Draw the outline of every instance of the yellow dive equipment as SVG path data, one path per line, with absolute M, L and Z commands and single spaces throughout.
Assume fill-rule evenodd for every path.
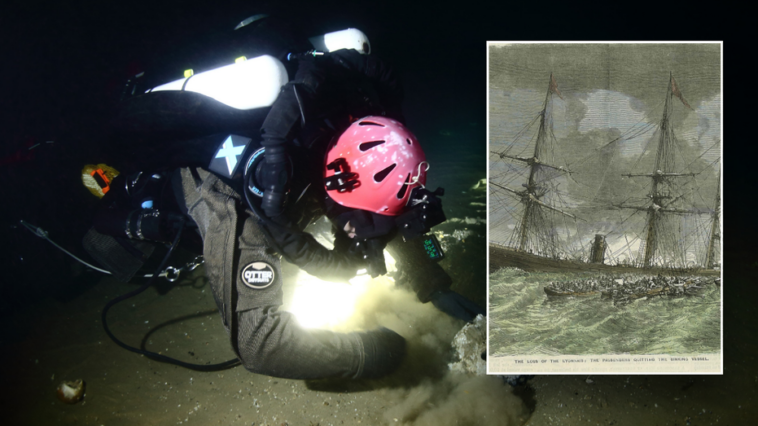
M 95 165 L 89 164 L 84 166 L 82 170 L 82 181 L 84 185 L 91 193 L 101 199 L 110 189 L 110 185 L 114 178 L 119 175 L 119 172 L 115 169 L 103 163 Z

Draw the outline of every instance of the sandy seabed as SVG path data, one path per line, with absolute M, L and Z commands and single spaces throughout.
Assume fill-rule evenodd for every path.
M 379 297 L 399 310 L 411 309 L 413 313 L 399 314 L 384 321 L 403 320 L 413 331 L 400 331 L 409 341 L 409 357 L 398 372 L 383 380 L 355 382 L 310 382 L 272 378 L 250 373 L 241 367 L 219 372 L 198 372 L 150 360 L 122 349 L 108 339 L 100 321 L 100 311 L 107 301 L 136 287 L 106 278 L 68 302 L 46 299 L 3 321 L 3 424 L 14 425 L 60 424 L 101 425 L 237 424 L 242 425 L 492 425 L 751 425 L 758 416 L 756 343 L 750 339 L 756 329 L 751 302 L 757 290 L 748 285 L 757 273 L 753 267 L 745 267 L 724 281 L 744 297 L 725 297 L 725 376 L 539 376 L 514 389 L 496 377 L 473 377 L 448 374 L 446 364 L 449 360 L 443 348 L 462 323 L 450 320 L 429 305 L 421 305 L 399 290 L 389 290 Z M 125 342 L 192 362 L 220 362 L 234 357 L 203 273 L 200 267 L 162 295 L 154 288 L 115 307 L 108 316 L 111 329 Z M 76 405 L 67 405 L 56 399 L 56 387 L 62 380 L 83 379 L 86 383 L 86 397 Z
M 99 317 L 105 302 L 136 287 L 106 277 L 69 302 L 46 299 L 17 314 L 5 324 L 15 329 L 15 338 L 4 339 L 3 361 L 9 370 L 4 376 L 11 393 L 3 398 L 9 425 L 58 424 L 105 425 L 231 424 L 250 425 L 455 424 L 522 424 L 529 414 L 524 404 L 500 378 L 448 374 L 449 342 L 463 323 L 438 312 L 431 304 L 421 305 L 409 291 L 383 285 L 369 291 L 358 305 L 355 315 L 359 328 L 372 328 L 381 324 L 397 330 L 408 340 L 408 355 L 400 370 L 385 379 L 369 381 L 310 381 L 279 379 L 250 373 L 240 366 L 219 372 L 199 372 L 155 361 L 120 348 L 106 336 Z M 201 267 L 161 293 L 154 287 L 113 307 L 107 316 L 110 329 L 126 343 L 187 361 L 198 363 L 216 363 L 235 358 Z M 83 401 L 67 406 L 56 398 L 56 388 L 61 381 L 81 379 L 87 384 Z M 295 267 L 284 265 L 285 275 L 295 276 Z M 291 284 L 285 281 L 285 300 Z

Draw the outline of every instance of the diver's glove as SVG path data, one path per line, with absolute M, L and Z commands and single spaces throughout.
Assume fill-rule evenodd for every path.
M 380 238 L 372 238 L 364 239 L 354 238 L 350 243 L 348 253 L 352 254 L 363 260 L 366 266 L 367 273 L 373 278 L 383 275 L 387 273 L 385 258 L 383 252 L 387 242 Z
M 354 378 L 377 378 L 389 374 L 398 368 L 402 361 L 405 355 L 405 349 L 406 343 L 404 338 L 395 332 L 386 328 L 382 327 L 378 329 L 359 333 L 359 336 L 362 342 L 365 356 L 364 366 L 361 372 L 359 372 Z
M 469 322 L 473 321 L 479 313 L 486 316 L 485 311 L 477 305 L 463 296 L 455 292 L 448 290 L 437 290 L 430 295 L 430 299 L 434 306 L 441 311 L 453 317 Z

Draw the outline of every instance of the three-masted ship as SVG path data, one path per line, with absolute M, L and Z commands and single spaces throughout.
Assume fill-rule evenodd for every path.
M 512 163 L 508 166 L 511 170 L 519 164 L 526 168 L 521 188 L 513 187 L 514 175 L 509 173 L 499 177 L 490 176 L 491 209 L 499 207 L 492 204 L 492 194 L 501 197 L 505 194 L 517 200 L 521 206 L 520 215 L 509 213 L 513 218 L 510 227 L 512 231 L 507 242 L 495 242 L 490 238 L 490 272 L 503 267 L 515 267 L 531 271 L 601 271 L 620 274 L 634 272 L 649 274 L 683 274 L 718 275 L 720 267 L 720 195 L 718 191 L 710 209 L 688 207 L 686 194 L 677 193 L 687 186 L 683 182 L 693 183 L 698 173 L 687 170 L 678 149 L 678 143 L 672 122 L 675 98 L 685 107 L 691 109 L 671 74 L 660 122 L 649 127 L 654 132 L 655 153 L 653 170 L 648 173 L 622 173 L 623 178 L 647 180 L 647 193 L 635 203 L 630 196 L 621 201 L 607 200 L 604 209 L 619 210 L 645 215 L 643 230 L 637 232 L 639 241 L 634 249 L 628 239 L 626 230 L 620 231 L 626 240 L 626 257 L 622 262 L 611 253 L 605 234 L 591 236 L 571 235 L 568 223 L 585 220 L 577 213 L 582 211 L 566 201 L 558 205 L 550 200 L 561 200 L 557 186 L 556 181 L 571 179 L 576 172 L 566 166 L 557 164 L 553 149 L 557 141 L 553 132 L 552 106 L 554 95 L 563 98 L 555 79 L 551 73 L 542 109 L 530 125 L 539 123 L 531 156 L 511 154 L 513 144 L 508 144 L 505 149 L 490 152 L 492 160 Z M 687 217 L 709 215 L 699 223 L 710 222 L 706 236 L 699 236 L 699 243 L 707 247 L 696 250 L 697 256 L 692 255 L 692 243 L 680 234 Z M 576 241 L 592 239 L 591 243 L 577 246 Z M 528 129 L 523 129 L 515 138 L 523 136 Z M 620 173 L 617 169 L 607 173 Z M 705 233 L 700 225 L 700 233 Z M 563 239 L 561 230 L 567 237 Z

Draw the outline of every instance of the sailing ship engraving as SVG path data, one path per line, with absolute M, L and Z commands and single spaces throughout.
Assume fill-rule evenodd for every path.
M 520 205 L 520 214 L 510 213 L 508 226 L 512 231 L 505 241 L 490 240 L 490 272 L 505 267 L 516 267 L 526 270 L 549 271 L 591 270 L 619 274 L 627 273 L 720 275 L 720 177 L 716 185 L 716 194 L 707 206 L 699 189 L 701 182 L 713 176 L 720 157 L 704 167 L 701 158 L 707 152 L 720 148 L 720 141 L 694 158 L 684 156 L 672 121 L 677 113 L 684 115 L 693 110 L 670 72 L 660 121 L 633 126 L 606 143 L 567 164 L 555 155 L 555 147 L 560 143 L 555 136 L 553 110 L 556 96 L 561 102 L 565 100 L 554 74 L 550 73 L 542 107 L 536 116 L 508 142 L 490 151 L 491 162 L 507 162 L 506 171 L 514 172 L 519 164 L 526 169 L 520 173 L 491 174 L 490 179 L 491 209 L 508 209 L 515 212 L 513 199 Z M 593 228 L 581 215 L 587 209 L 629 212 L 626 220 L 621 220 L 617 228 L 593 236 L 581 235 L 571 224 L 582 222 L 583 230 Z M 647 139 L 635 165 L 652 165 L 652 171 L 623 171 L 614 167 L 612 157 L 626 141 Z M 603 189 L 605 178 L 610 173 L 628 179 L 640 190 L 635 193 Z M 587 188 L 594 195 L 585 204 L 560 188 L 561 185 Z M 518 147 L 523 153 L 525 145 L 521 142 L 536 125 L 531 156 L 512 152 Z M 623 226 L 632 216 L 644 215 L 644 227 L 635 231 Z M 583 173 L 588 162 L 594 164 L 594 173 Z M 525 179 L 520 188 L 514 186 L 522 175 Z M 607 239 L 612 233 L 615 244 L 609 244 Z
M 690 360 L 705 355 L 712 362 L 707 371 L 719 372 L 722 349 L 721 209 L 721 46 L 716 43 L 583 43 L 491 42 L 488 51 L 488 135 L 489 141 L 488 208 L 489 276 L 488 291 L 488 372 L 502 374 L 527 371 L 537 373 L 702 371 Z

